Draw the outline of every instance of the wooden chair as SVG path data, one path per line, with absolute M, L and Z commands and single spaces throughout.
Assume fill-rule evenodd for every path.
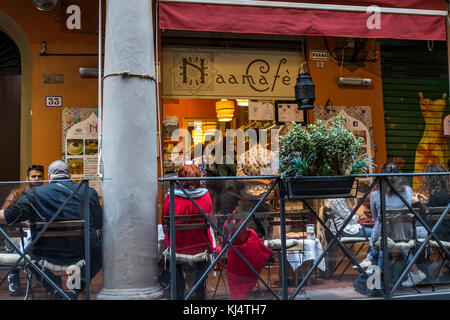
M 439 267 L 432 277 L 433 281 L 435 281 L 440 273 L 441 270 L 444 265 L 450 258 L 450 257 L 444 257 L 446 256 L 445 252 L 436 240 L 432 237 L 428 242 L 427 245 L 432 251 L 436 251 L 438 255 L 438 261 L 440 261 Z M 431 222 L 435 223 L 440 217 L 444 211 L 445 211 L 446 207 L 425 207 L 425 221 L 430 224 Z M 443 246 L 448 250 L 450 250 L 450 241 L 446 241 L 439 239 Z M 450 220 L 450 216 L 448 213 L 444 218 L 444 220 Z M 417 239 L 420 244 L 426 239 L 421 239 Z
M 209 223 L 202 214 L 195 214 L 191 215 L 185 215 L 175 216 L 175 230 L 195 230 L 202 229 L 206 231 L 204 232 L 209 232 L 210 225 Z M 210 253 L 207 252 L 196 255 L 192 255 L 182 254 L 176 253 L 176 262 L 193 262 L 206 261 L 210 259 Z M 163 230 L 170 232 L 170 216 L 164 216 L 163 219 L 167 224 L 163 226 Z M 163 253 L 164 259 L 170 259 L 170 248 L 167 248 Z M 176 223 L 180 221 L 185 222 L 181 224 Z
M 370 244 L 370 240 L 367 234 L 365 229 L 365 225 L 361 225 L 363 231 L 364 237 L 356 237 L 340 236 L 340 242 L 344 244 L 349 245 L 348 249 L 357 259 L 358 255 L 365 246 Z M 329 275 L 328 279 L 331 279 L 336 272 L 340 266 L 345 260 L 348 257 L 344 254 L 340 259 L 338 263 L 333 268 Z M 324 211 L 328 219 L 333 223 L 335 230 L 339 229 L 335 220 L 333 216 L 326 210 Z M 350 260 L 335 281 L 339 281 L 342 277 L 351 264 Z M 354 246 L 359 244 L 359 248 L 354 252 Z
M 190 215 L 183 215 L 175 216 L 175 230 L 205 230 L 205 233 L 209 232 L 210 224 L 205 218 L 204 214 L 194 214 Z M 175 253 L 176 263 L 196 262 L 207 261 L 211 261 L 211 253 L 206 251 L 194 255 Z M 170 216 L 164 216 L 163 221 L 167 224 L 163 225 L 163 231 L 168 231 L 170 237 Z M 164 261 L 170 261 L 171 257 L 170 247 L 167 247 L 162 254 Z M 214 294 L 214 296 L 217 290 L 217 285 Z M 208 217 L 212 217 L 209 214 Z M 218 281 L 221 279 L 219 277 Z M 177 223 L 182 222 L 184 223 Z
M 414 248 L 416 248 L 420 242 L 417 238 L 416 227 L 416 222 L 417 218 L 413 215 L 409 209 L 390 209 L 386 211 L 386 223 L 392 223 L 407 222 L 412 224 L 413 231 L 413 235 L 412 239 L 403 239 L 395 241 L 388 237 L 387 240 L 387 246 L 390 253 L 395 252 L 399 253 L 403 250 L 408 250 L 408 254 L 405 260 L 407 261 L 409 256 Z M 427 270 L 422 270 L 428 278 L 433 291 L 436 290 L 435 289 L 431 280 L 431 276 Z M 373 245 L 377 247 L 382 250 L 381 236 Z M 413 286 L 418 293 L 421 292 L 413 282 Z M 416 208 L 418 209 L 414 209 L 415 213 L 418 213 L 420 209 Z
M 43 234 L 40 238 L 46 238 L 51 237 L 55 238 L 66 237 L 80 237 L 80 241 L 84 244 L 83 238 L 84 234 L 84 220 L 72 220 L 70 221 L 60 221 L 54 222 L 48 226 L 47 230 Z M 38 260 L 32 260 L 28 254 L 27 256 L 33 263 L 42 268 L 46 268 L 51 271 L 64 272 L 70 277 L 72 273 L 85 265 L 85 259 L 80 259 L 77 263 L 69 265 L 58 265 L 50 262 L 43 258 Z M 24 238 L 25 240 L 25 234 L 24 230 L 30 228 L 30 224 L 28 222 L 25 222 L 3 227 L 3 229 L 11 239 L 20 239 L 21 247 L 25 247 Z M 24 300 L 27 300 L 30 296 L 34 300 L 34 296 L 31 285 L 32 281 L 32 277 L 31 266 L 23 259 L 19 262 L 19 267 L 23 268 L 26 274 L 27 280 L 27 285 Z M 0 266 L 5 267 L 10 267 L 14 265 L 21 256 L 17 253 L 4 253 L 0 255 Z M 36 222 L 33 226 L 38 234 L 46 224 L 46 222 Z M 79 283 L 78 278 L 75 278 L 75 284 L 78 288 Z
M 13 240 L 16 246 L 23 248 L 25 244 L 24 241 L 26 234 L 23 229 L 23 225 L 19 223 L 9 226 L 2 226 L 3 231 Z M 14 251 L 6 250 L 6 247 L 10 246 L 5 239 L 5 248 L 0 254 L 0 267 L 8 270 L 20 259 L 20 255 Z M 25 267 L 26 263 L 23 258 L 18 265 L 18 268 L 21 269 L 25 272 L 27 280 L 27 285 L 24 300 L 27 300 L 30 292 L 30 277 L 31 275 Z
M 55 238 L 78 237 L 84 249 L 84 220 L 66 220 L 64 221 L 55 221 L 49 225 L 45 232 L 42 235 L 40 239 L 47 238 Z M 32 261 L 40 267 L 55 272 L 64 272 L 69 277 L 67 281 L 75 280 L 74 287 L 79 289 L 81 284 L 79 275 L 72 278 L 73 271 L 77 275 L 77 271 L 87 264 L 85 258 L 81 259 L 75 263 L 68 265 L 60 265 L 52 263 L 44 258 Z M 46 224 L 46 222 L 36 222 L 33 226 L 37 235 L 42 230 Z M 31 276 L 27 286 L 31 291 Z M 30 225 L 24 224 L 28 227 Z

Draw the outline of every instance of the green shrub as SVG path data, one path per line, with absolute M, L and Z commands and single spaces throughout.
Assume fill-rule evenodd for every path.
M 343 116 L 333 117 L 329 126 L 325 126 L 320 119 L 314 124 L 307 125 L 307 130 L 294 123 L 294 129 L 287 133 L 281 140 L 282 145 L 280 151 L 280 170 L 282 178 L 289 176 L 323 176 L 344 175 L 348 172 L 352 173 L 365 172 L 373 164 L 372 160 L 367 158 L 367 155 L 361 153 L 363 142 L 362 137 L 355 137 L 351 132 L 346 129 Z

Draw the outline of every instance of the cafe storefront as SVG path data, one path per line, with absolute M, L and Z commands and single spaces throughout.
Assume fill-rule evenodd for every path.
M 204 0 L 184 1 L 161 0 L 158 4 L 158 24 L 160 33 L 162 80 L 161 90 L 162 108 L 162 175 L 170 180 L 183 160 L 171 158 L 174 153 L 183 153 L 184 159 L 195 157 L 192 145 L 201 144 L 203 151 L 210 140 L 218 141 L 214 133 L 218 131 L 225 141 L 228 130 L 269 129 L 278 137 L 289 131 L 291 120 L 305 125 L 319 119 L 326 120 L 336 114 L 343 114 L 355 128 L 349 128 L 355 135 L 363 137 L 367 153 L 372 157 L 379 168 L 387 161 L 383 93 L 383 78 L 380 39 L 446 41 L 445 25 L 446 7 L 443 1 L 428 2 L 410 1 L 399 8 L 395 1 L 379 1 L 375 4 L 364 1 L 310 1 L 303 3 L 292 1 L 225 1 Z M 308 270 L 308 263 L 299 263 L 303 267 L 292 271 L 288 265 L 287 283 L 301 286 L 315 282 L 317 269 L 323 271 L 321 276 L 332 282 L 357 275 L 356 270 L 352 270 L 342 251 L 329 250 L 322 261 L 316 265 L 316 271 Z M 316 87 L 316 100 L 314 110 L 297 110 L 293 87 L 304 62 Z M 360 178 L 363 186 L 351 205 L 364 211 L 362 204 L 372 189 L 378 177 L 374 176 L 365 182 Z M 316 258 L 329 246 L 330 240 L 316 218 L 306 222 L 315 224 L 318 252 Z M 305 229 L 288 226 L 286 230 L 291 242 L 306 237 Z M 323 200 L 310 202 L 312 208 L 317 211 L 317 218 L 326 220 Z M 285 202 L 287 213 L 306 209 L 304 202 Z M 221 121 L 218 106 L 224 102 L 229 104 L 230 113 L 226 121 Z M 334 297 L 355 299 L 353 284 Z M 348 243 L 360 259 L 365 250 L 363 242 Z M 280 272 L 276 284 L 285 286 Z M 213 284 L 220 285 L 221 268 L 219 278 L 212 278 Z M 178 129 L 186 129 L 187 136 L 182 136 Z M 287 109 L 293 106 L 295 112 L 288 114 Z M 298 289 L 290 298 L 297 299 Z M 259 282 L 259 290 L 267 285 Z M 337 289 L 331 286 L 329 293 Z M 215 298 L 218 286 L 213 291 Z M 294 250 L 287 255 L 296 254 Z
M 85 110 L 102 107 L 102 94 L 107 97 L 104 110 L 109 117 L 102 127 L 108 129 L 106 151 L 114 150 L 114 156 L 108 158 L 105 167 L 114 180 L 105 180 L 109 186 L 106 211 L 107 227 L 105 274 L 105 289 L 117 290 L 126 297 L 129 288 L 158 287 L 153 266 L 160 259 L 149 239 L 156 238 L 155 223 L 138 223 L 154 218 L 158 223 L 162 199 L 148 198 L 156 193 L 156 177 L 171 177 L 184 159 L 173 159 L 172 154 L 196 155 L 194 145 L 201 145 L 204 152 L 208 143 L 220 136 L 226 140 L 230 133 L 255 129 L 259 140 L 276 147 L 277 137 L 289 131 L 289 121 L 305 124 L 342 112 L 355 119 L 353 123 L 366 126 L 358 134 L 362 134 L 378 167 L 387 160 L 382 69 L 379 38 L 446 41 L 446 24 L 447 10 L 444 1 L 403 0 L 401 6 L 394 0 L 367 1 L 355 0 L 264 1 L 260 0 L 164 0 L 149 2 L 133 1 L 131 5 L 110 1 L 108 8 L 109 25 L 102 29 L 97 16 L 98 3 L 88 0 L 65 1 L 56 11 L 38 11 L 31 1 L 21 0 L 17 2 L 5 2 L 0 8 L 0 30 L 16 43 L 21 53 L 22 75 L 20 177 L 24 177 L 29 162 L 43 164 L 46 168 L 53 160 L 61 158 L 63 130 L 61 105 L 52 105 L 47 98 L 59 97 L 63 107 Z M 140 64 L 133 71 L 140 74 L 143 84 L 138 91 L 149 94 L 137 103 L 134 99 L 120 100 L 121 91 L 110 83 L 131 81 L 110 75 L 128 70 L 125 59 L 117 59 L 117 52 L 128 53 L 128 44 L 136 40 L 121 29 L 124 20 L 128 26 L 133 25 L 133 17 L 143 13 L 131 10 L 137 7 L 146 9 L 145 35 L 136 27 L 132 30 L 144 39 L 155 30 L 156 64 L 139 50 L 130 53 L 152 63 Z M 316 88 L 315 109 L 299 111 L 294 104 L 294 88 L 298 74 L 305 62 Z M 109 42 L 104 56 L 113 56 L 118 65 L 109 64 L 102 80 L 97 77 L 102 62 L 102 31 Z M 159 123 L 150 129 L 134 134 L 137 125 L 142 125 L 139 115 L 146 115 L 145 124 Z M 76 13 L 67 9 L 74 4 L 79 5 L 82 14 L 79 27 Z M 154 98 L 153 84 L 157 87 L 155 111 L 146 105 Z M 129 261 L 114 253 L 118 249 L 131 254 Z M 115 204 L 116 192 L 126 194 L 119 206 Z M 115 126 L 118 119 L 129 119 L 125 127 Z M 134 235 L 125 242 L 121 232 Z M 121 36 L 124 41 L 111 41 L 113 35 Z M 121 10 L 130 10 L 131 16 L 123 17 Z M 145 146 L 132 142 L 139 141 L 153 141 Z M 125 49 L 115 51 L 110 49 L 121 44 Z M 81 69 L 94 69 L 88 77 Z M 155 48 L 144 41 L 149 53 Z M 96 176 L 98 172 L 96 166 L 91 173 Z M 131 167 L 135 170 L 128 172 L 122 169 Z

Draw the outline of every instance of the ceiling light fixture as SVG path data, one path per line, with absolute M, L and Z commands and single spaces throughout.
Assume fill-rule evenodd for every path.
M 57 5 L 59 2 L 59 0 L 32 0 L 33 5 L 39 10 L 44 11 L 50 11 L 54 9 Z

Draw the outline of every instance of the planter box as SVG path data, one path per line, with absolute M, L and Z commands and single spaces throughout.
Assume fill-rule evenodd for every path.
M 301 177 L 297 178 L 293 177 L 286 177 L 282 182 L 282 194 L 287 196 L 288 200 L 303 199 L 315 199 L 338 198 L 346 198 L 355 197 L 357 193 L 358 181 L 352 176 L 347 175 L 343 176 L 309 177 Z

